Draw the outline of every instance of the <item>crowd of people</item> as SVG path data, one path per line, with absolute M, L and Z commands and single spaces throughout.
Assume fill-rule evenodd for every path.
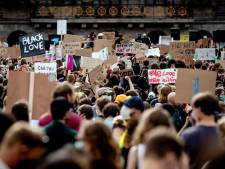
M 97 92 L 82 87 L 86 82 L 88 74 L 77 72 L 69 72 L 62 68 L 62 64 L 59 60 L 57 75 L 60 82 L 54 90 L 51 103 L 49 107 L 49 111 L 40 116 L 36 124 L 30 117 L 28 103 L 22 100 L 14 103 L 10 112 L 4 113 L 7 100 L 8 71 L 32 71 L 32 63 L 28 63 L 25 59 L 20 60 L 14 59 L 5 59 L 1 61 L 0 89 L 0 106 L 3 110 L 0 114 L 0 169 L 190 169 L 217 169 L 225 167 L 225 118 L 223 117 L 225 112 L 224 73 L 223 67 L 219 63 L 196 61 L 191 66 L 179 60 L 174 60 L 161 55 L 156 62 L 152 63 L 148 60 L 144 61 L 142 65 L 135 61 L 135 56 L 129 56 L 134 74 L 133 76 L 120 77 L 116 71 L 126 69 L 126 64 L 122 59 L 117 62 L 118 69 L 106 69 L 107 78 L 104 84 L 96 82 Z M 195 95 L 189 103 L 179 103 L 175 102 L 176 84 L 148 84 L 148 69 L 165 69 L 167 68 L 183 68 L 217 71 L 217 80 L 214 93 L 203 92 Z M 136 41 L 143 39 L 142 43 L 151 44 L 149 39 L 137 37 Z M 116 43 L 123 39 L 120 35 Z M 95 38 L 93 34 L 88 38 Z

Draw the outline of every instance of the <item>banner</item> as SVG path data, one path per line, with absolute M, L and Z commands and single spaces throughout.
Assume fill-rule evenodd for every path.
M 20 37 L 20 43 L 21 55 L 22 57 L 26 57 L 38 55 L 45 54 L 45 47 L 43 34 L 39 33 L 35 34 L 32 34 L 34 35 L 28 36 Z
M 155 69 L 151 69 L 153 70 L 148 70 L 148 78 L 149 78 L 148 80 L 150 84 L 156 84 L 165 83 L 163 84 L 172 83 L 176 83 L 177 72 L 176 69 L 161 69 L 163 70 Z
M 116 53 L 119 54 L 124 54 L 133 53 L 133 47 L 132 46 L 134 45 L 130 44 L 117 44 L 116 47 Z
M 103 49 L 98 52 L 93 52 L 92 54 L 92 58 L 99 59 L 103 60 L 103 61 L 108 59 L 109 51 L 108 53 L 108 48 L 105 48 Z
M 185 62 L 187 64 L 191 64 L 193 63 L 193 59 L 195 52 L 195 42 L 193 41 L 189 41 L 191 42 L 171 42 L 170 45 L 170 52 L 175 60 L 181 60 Z
M 214 94 L 216 85 L 216 81 L 217 73 L 212 71 L 199 70 L 187 69 L 178 69 L 177 73 L 176 90 L 176 98 L 175 96 L 176 103 L 190 103 L 193 96 L 201 92 L 210 92 Z
M 200 60 L 215 60 L 216 58 L 216 49 L 214 48 L 196 48 L 195 53 L 195 59 Z

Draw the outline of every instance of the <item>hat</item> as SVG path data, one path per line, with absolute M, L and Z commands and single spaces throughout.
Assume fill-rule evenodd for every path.
M 135 96 L 130 99 L 124 102 L 124 105 L 129 108 L 134 108 L 141 111 L 144 111 L 144 104 L 143 100 L 139 97 L 137 96 Z
M 126 100 L 132 97 L 128 96 L 127 96 L 123 94 L 121 94 L 117 96 L 115 100 L 115 103 L 119 105 L 125 101 Z
M 103 95 L 113 94 L 111 93 L 113 93 L 113 89 L 112 89 L 108 87 L 104 87 L 100 88 L 97 90 L 97 94 L 99 97 Z
M 99 33 L 97 36 L 97 37 L 104 36 L 104 34 L 103 33 Z

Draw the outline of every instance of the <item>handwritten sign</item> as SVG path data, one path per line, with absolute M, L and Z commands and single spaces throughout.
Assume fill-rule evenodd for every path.
M 117 44 L 116 47 L 116 53 L 121 54 L 133 53 L 133 45 L 131 44 Z
M 134 73 L 132 69 L 123 69 L 125 70 L 120 70 L 119 72 L 119 76 L 123 78 L 127 76 L 131 76 L 135 74 Z
M 57 34 L 59 35 L 63 35 L 67 33 L 67 20 L 57 20 Z
M 164 55 L 169 53 L 169 50 L 170 46 L 168 45 L 159 45 L 160 51 L 160 55 Z
M 51 74 L 56 74 L 57 68 L 56 62 L 50 63 L 40 63 L 38 62 L 34 64 L 34 72 L 37 73 L 49 74 L 53 73 Z
M 101 83 L 104 83 L 102 82 L 106 79 L 106 75 L 105 73 L 102 65 L 99 65 L 97 66 L 89 72 L 89 78 L 91 85 L 91 86 L 95 93 L 97 88 L 97 87 L 95 82 L 97 81 Z
M 103 38 L 109 40 L 115 40 L 115 32 L 103 32 L 103 36 L 104 34 Z
M 43 34 L 39 33 L 38 34 L 34 34 L 30 36 L 28 36 L 20 37 L 20 41 L 21 55 L 23 57 L 27 57 L 31 56 L 40 55 L 45 53 L 45 49 L 44 40 Z
M 17 47 L 13 46 L 15 47 L 0 47 L 0 58 L 8 58 L 13 59 L 18 58 L 21 54 L 20 49 L 21 48 Z
M 195 53 L 195 42 L 193 41 L 189 42 L 171 42 L 170 45 L 170 52 L 173 56 L 175 60 L 182 60 L 186 63 L 188 64 L 192 64 L 193 62 L 193 57 Z
M 216 56 L 216 52 L 215 48 L 196 48 L 195 52 L 195 56 L 197 60 L 215 60 Z
M 104 61 L 105 60 L 107 60 L 109 54 L 108 49 L 109 48 L 105 48 L 103 49 L 98 52 L 93 52 L 92 54 L 92 58 L 100 59 Z
M 63 42 L 64 55 L 65 54 L 75 54 L 76 49 L 77 50 L 80 50 L 81 48 L 81 44 L 82 46 L 81 42 Z
M 148 49 L 145 54 L 147 56 L 158 56 L 159 58 L 160 54 L 160 49 L 158 48 L 150 48 L 152 49 Z
M 155 69 L 151 70 L 148 71 L 149 83 L 151 84 L 155 84 L 166 83 L 164 84 L 171 83 L 176 83 L 176 75 L 177 77 L 176 69 L 163 69 L 161 70 Z
M 63 42 L 82 42 L 83 37 L 78 35 L 64 35 Z
M 132 48 L 133 46 L 133 53 L 145 53 L 148 49 L 147 45 L 142 43 L 136 42 L 134 42 Z

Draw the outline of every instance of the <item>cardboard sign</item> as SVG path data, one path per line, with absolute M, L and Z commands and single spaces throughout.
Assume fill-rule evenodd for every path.
M 81 60 L 81 68 L 86 69 L 88 69 L 89 72 L 93 69 L 99 65 L 102 65 L 103 63 L 103 61 L 102 60 L 89 57 L 83 57 L 82 55 Z
M 82 49 L 76 50 L 74 55 L 78 56 L 91 57 L 92 55 L 92 48 L 85 48 L 87 49 Z
M 170 46 L 168 45 L 159 45 L 160 51 L 160 55 L 164 55 L 169 53 L 169 50 Z
M 163 70 L 155 69 L 151 69 L 153 70 L 148 70 L 148 76 L 149 80 L 148 78 L 150 84 L 159 84 L 164 83 L 162 84 L 172 83 L 176 83 L 176 79 L 177 73 L 176 69 L 161 69 Z
M 150 56 L 158 56 L 159 58 L 160 54 L 160 49 L 158 48 L 151 48 L 150 50 L 149 48 L 145 54 L 147 57 Z
M 193 57 L 195 53 L 195 42 L 191 41 L 192 42 L 171 42 L 170 45 L 170 52 L 176 61 L 177 60 L 181 60 L 188 64 L 192 64 L 193 62 Z
M 148 51 L 148 46 L 146 44 L 137 42 L 134 42 L 132 47 L 133 49 L 133 53 L 146 53 L 147 49 Z
M 199 48 L 208 48 L 210 43 L 210 39 L 209 39 L 205 38 L 207 39 L 202 39 L 198 40 L 197 44 L 195 45 Z
M 64 35 L 63 42 L 82 42 L 83 38 L 82 36 L 74 35 Z
M 216 58 L 216 52 L 215 48 L 196 48 L 195 53 L 195 58 L 198 60 L 215 60 Z
M 189 42 L 189 34 L 181 34 L 180 37 L 180 41 L 183 42 Z
M 57 35 L 63 35 L 67 34 L 67 20 L 57 20 Z
M 133 45 L 131 44 L 117 44 L 116 47 L 116 53 L 119 54 L 124 54 L 133 53 Z
M 141 58 L 137 58 L 136 61 L 136 62 L 140 64 L 141 67 L 144 66 L 143 63 L 145 60 L 148 60 L 150 64 L 150 65 L 154 63 L 156 63 L 157 64 L 159 60 L 158 57 L 139 57 Z
M 208 91 L 209 92 L 214 93 L 216 85 L 216 81 L 217 73 L 212 71 L 197 70 L 189 69 L 178 69 L 177 75 L 176 88 L 176 98 L 175 96 L 176 103 L 190 103 L 191 100 L 193 96 L 200 92 L 204 92 Z
M 31 110 L 31 115 L 32 119 L 37 119 L 44 113 L 48 111 L 49 111 L 49 106 L 52 99 L 52 93 L 57 84 L 57 82 L 51 82 L 48 80 L 48 76 L 43 74 L 36 74 L 29 72 L 14 71 L 10 71 L 9 74 L 9 79 L 7 88 L 8 88 L 6 104 L 6 111 L 11 113 L 11 109 L 14 103 L 20 100 L 23 100 L 28 101 L 30 112 Z
M 108 55 L 110 56 L 106 59 L 108 60 L 105 60 L 103 64 L 106 66 L 110 66 L 116 63 L 117 63 L 118 59 L 118 57 L 114 55 Z
M 64 55 L 69 54 L 70 54 L 74 55 L 76 51 L 76 50 L 80 50 L 82 45 L 81 42 L 63 42 L 63 45 Z
M 103 32 L 103 38 L 109 40 L 115 40 L 115 32 Z
M 113 40 L 101 39 L 97 39 L 96 41 L 95 39 L 94 46 L 94 52 L 97 52 L 101 50 L 102 49 L 107 47 L 109 51 L 109 53 L 111 53 L 113 44 L 114 44 L 114 41 Z
M 105 48 L 103 49 L 98 52 L 93 52 L 92 54 L 92 58 L 99 59 L 104 60 L 102 61 L 107 60 L 109 54 L 108 49 L 109 48 Z
M 173 42 L 173 38 L 170 36 L 160 36 L 159 39 L 159 44 L 162 45 L 170 45 L 171 42 Z
M 19 47 L 15 47 L 16 46 L 12 47 L 0 47 L 0 58 L 7 58 L 14 59 L 18 58 L 21 54 L 20 48 Z
M 45 47 L 43 34 L 39 33 L 38 34 L 34 34 L 30 36 L 28 36 L 20 37 L 20 42 L 21 56 L 23 57 L 27 57 L 31 56 L 40 55 L 45 53 Z
M 34 72 L 36 73 L 51 74 L 56 74 L 57 70 L 57 66 L 56 62 L 50 63 L 43 63 L 37 62 L 39 63 L 34 63 Z
M 125 76 L 130 76 L 134 75 L 134 73 L 132 69 L 123 69 L 125 70 L 120 70 L 119 72 L 119 76 L 123 78 L 127 77 Z

